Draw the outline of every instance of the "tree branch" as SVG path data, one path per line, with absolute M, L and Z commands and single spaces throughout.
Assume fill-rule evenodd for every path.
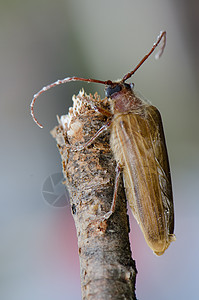
M 56 139 L 62 160 L 63 172 L 66 181 L 65 183 L 70 194 L 70 203 L 77 231 L 81 279 L 82 299 L 136 299 L 135 290 L 136 269 L 134 260 L 131 257 L 131 253 L 129 239 L 129 221 L 127 213 L 126 201 L 123 184 L 121 178 L 118 191 L 115 211 L 108 220 L 102 220 L 102 218 L 110 209 L 113 197 L 115 177 L 115 170 L 116 164 L 111 151 L 109 143 L 109 132 L 102 133 L 90 146 L 80 151 L 71 150 L 76 146 L 84 145 L 102 127 L 108 118 L 92 109 L 90 103 L 94 101 L 97 105 L 101 106 L 106 109 L 108 108 L 108 100 L 102 101 L 98 95 L 87 95 L 81 90 L 77 97 L 73 96 L 74 108 L 70 108 L 68 116 L 62 116 L 59 121 L 59 125 L 53 129 L 52 134 Z

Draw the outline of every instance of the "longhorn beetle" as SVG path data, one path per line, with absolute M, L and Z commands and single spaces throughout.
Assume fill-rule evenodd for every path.
M 152 48 L 132 71 L 128 73 L 119 81 L 87 79 L 78 77 L 69 77 L 55 82 L 42 88 L 39 92 L 34 95 L 30 108 L 33 119 L 39 127 L 43 127 L 37 120 L 34 114 L 34 104 L 39 95 L 51 88 L 58 85 L 72 81 L 81 81 L 99 83 L 105 85 L 105 95 L 109 98 L 111 110 L 109 111 L 93 104 L 94 109 L 99 112 L 108 117 L 108 122 L 100 128 L 96 134 L 82 147 L 75 149 L 79 150 L 90 145 L 103 131 L 110 127 L 111 132 L 110 141 L 110 145 L 117 163 L 114 195 L 110 211 L 104 215 L 104 219 L 108 219 L 115 209 L 118 184 L 121 171 L 123 172 L 123 179 L 125 188 L 126 196 L 134 216 L 140 226 L 148 245 L 157 255 L 161 255 L 175 239 L 174 230 L 174 212 L 171 179 L 169 164 L 166 146 L 161 117 L 157 108 L 143 101 L 134 94 L 133 85 L 126 82 L 138 69 L 152 53 L 162 40 L 163 44 L 158 53 L 158 59 L 162 54 L 166 44 L 166 31 L 162 31 L 158 37 Z

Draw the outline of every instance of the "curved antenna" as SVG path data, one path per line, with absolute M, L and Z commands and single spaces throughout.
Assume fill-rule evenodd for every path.
M 134 70 L 126 74 L 121 81 L 122 82 L 124 82 L 132 76 L 139 68 L 147 59 L 153 52 L 159 44 L 162 39 L 163 39 L 163 43 L 159 51 L 156 55 L 155 57 L 156 59 L 160 58 L 163 53 L 164 49 L 166 45 L 166 31 L 161 31 L 156 41 L 153 45 L 153 46 L 149 52 L 149 53 L 144 56 L 144 57 L 135 68 Z
M 30 105 L 30 109 L 31 115 L 35 123 L 41 128 L 43 128 L 42 124 L 38 122 L 37 118 L 35 117 L 34 110 L 34 105 L 36 100 L 41 94 L 50 89 L 58 85 L 66 83 L 72 81 L 78 81 L 91 82 L 103 84 L 108 85 L 112 85 L 113 83 L 113 82 L 109 80 L 105 81 L 98 80 L 92 79 L 88 79 L 76 77 L 67 77 L 61 80 L 57 80 L 57 81 L 50 84 L 44 87 L 38 92 L 34 95 Z

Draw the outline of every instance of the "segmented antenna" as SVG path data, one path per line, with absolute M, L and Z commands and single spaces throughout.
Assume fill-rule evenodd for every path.
M 163 43 L 159 51 L 156 55 L 155 57 L 156 59 L 160 58 L 163 53 L 164 49 L 166 45 L 166 31 L 161 31 L 158 37 L 157 36 L 157 40 L 153 45 L 153 46 L 149 52 L 150 53 L 146 54 L 136 67 L 135 66 L 134 70 L 126 74 L 121 81 L 122 82 L 124 82 L 132 76 L 140 67 L 147 59 L 153 52 L 159 44 L 162 39 L 163 39 Z
M 36 124 L 41 128 L 43 128 L 42 124 L 40 123 L 39 122 L 35 116 L 34 111 L 34 105 L 36 100 L 41 94 L 54 87 L 71 81 L 80 81 L 98 83 L 106 85 L 114 85 L 115 83 L 110 80 L 104 81 L 93 79 L 88 79 L 77 77 L 67 77 L 61 80 L 58 80 L 44 87 L 38 92 L 35 94 L 32 100 L 30 105 L 30 109 L 31 115 Z M 156 41 L 151 49 L 148 54 L 147 53 L 144 57 L 135 68 L 134 70 L 126 74 L 120 82 L 123 83 L 132 76 L 154 51 L 161 41 L 163 38 L 163 43 L 159 51 L 156 55 L 155 57 L 158 58 L 161 56 L 164 50 L 166 43 L 166 31 L 161 31 Z
M 34 95 L 30 105 L 30 109 L 31 115 L 35 123 L 41 128 L 43 128 L 43 125 L 40 123 L 39 122 L 35 116 L 34 111 L 34 105 L 36 100 L 41 94 L 54 87 L 58 85 L 59 85 L 72 81 L 78 81 L 91 82 L 103 84 L 108 85 L 112 85 L 113 83 L 112 81 L 108 80 L 109 81 L 104 81 L 92 79 L 88 79 L 76 77 L 67 77 L 61 80 L 58 80 L 44 87 L 38 92 Z

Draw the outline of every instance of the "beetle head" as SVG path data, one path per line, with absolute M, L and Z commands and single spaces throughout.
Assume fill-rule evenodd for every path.
M 106 97 L 107 97 L 111 98 L 113 94 L 117 93 L 123 90 L 132 90 L 134 86 L 134 84 L 132 83 L 129 84 L 121 82 L 116 83 L 111 85 L 108 85 L 105 89 L 105 93 Z

